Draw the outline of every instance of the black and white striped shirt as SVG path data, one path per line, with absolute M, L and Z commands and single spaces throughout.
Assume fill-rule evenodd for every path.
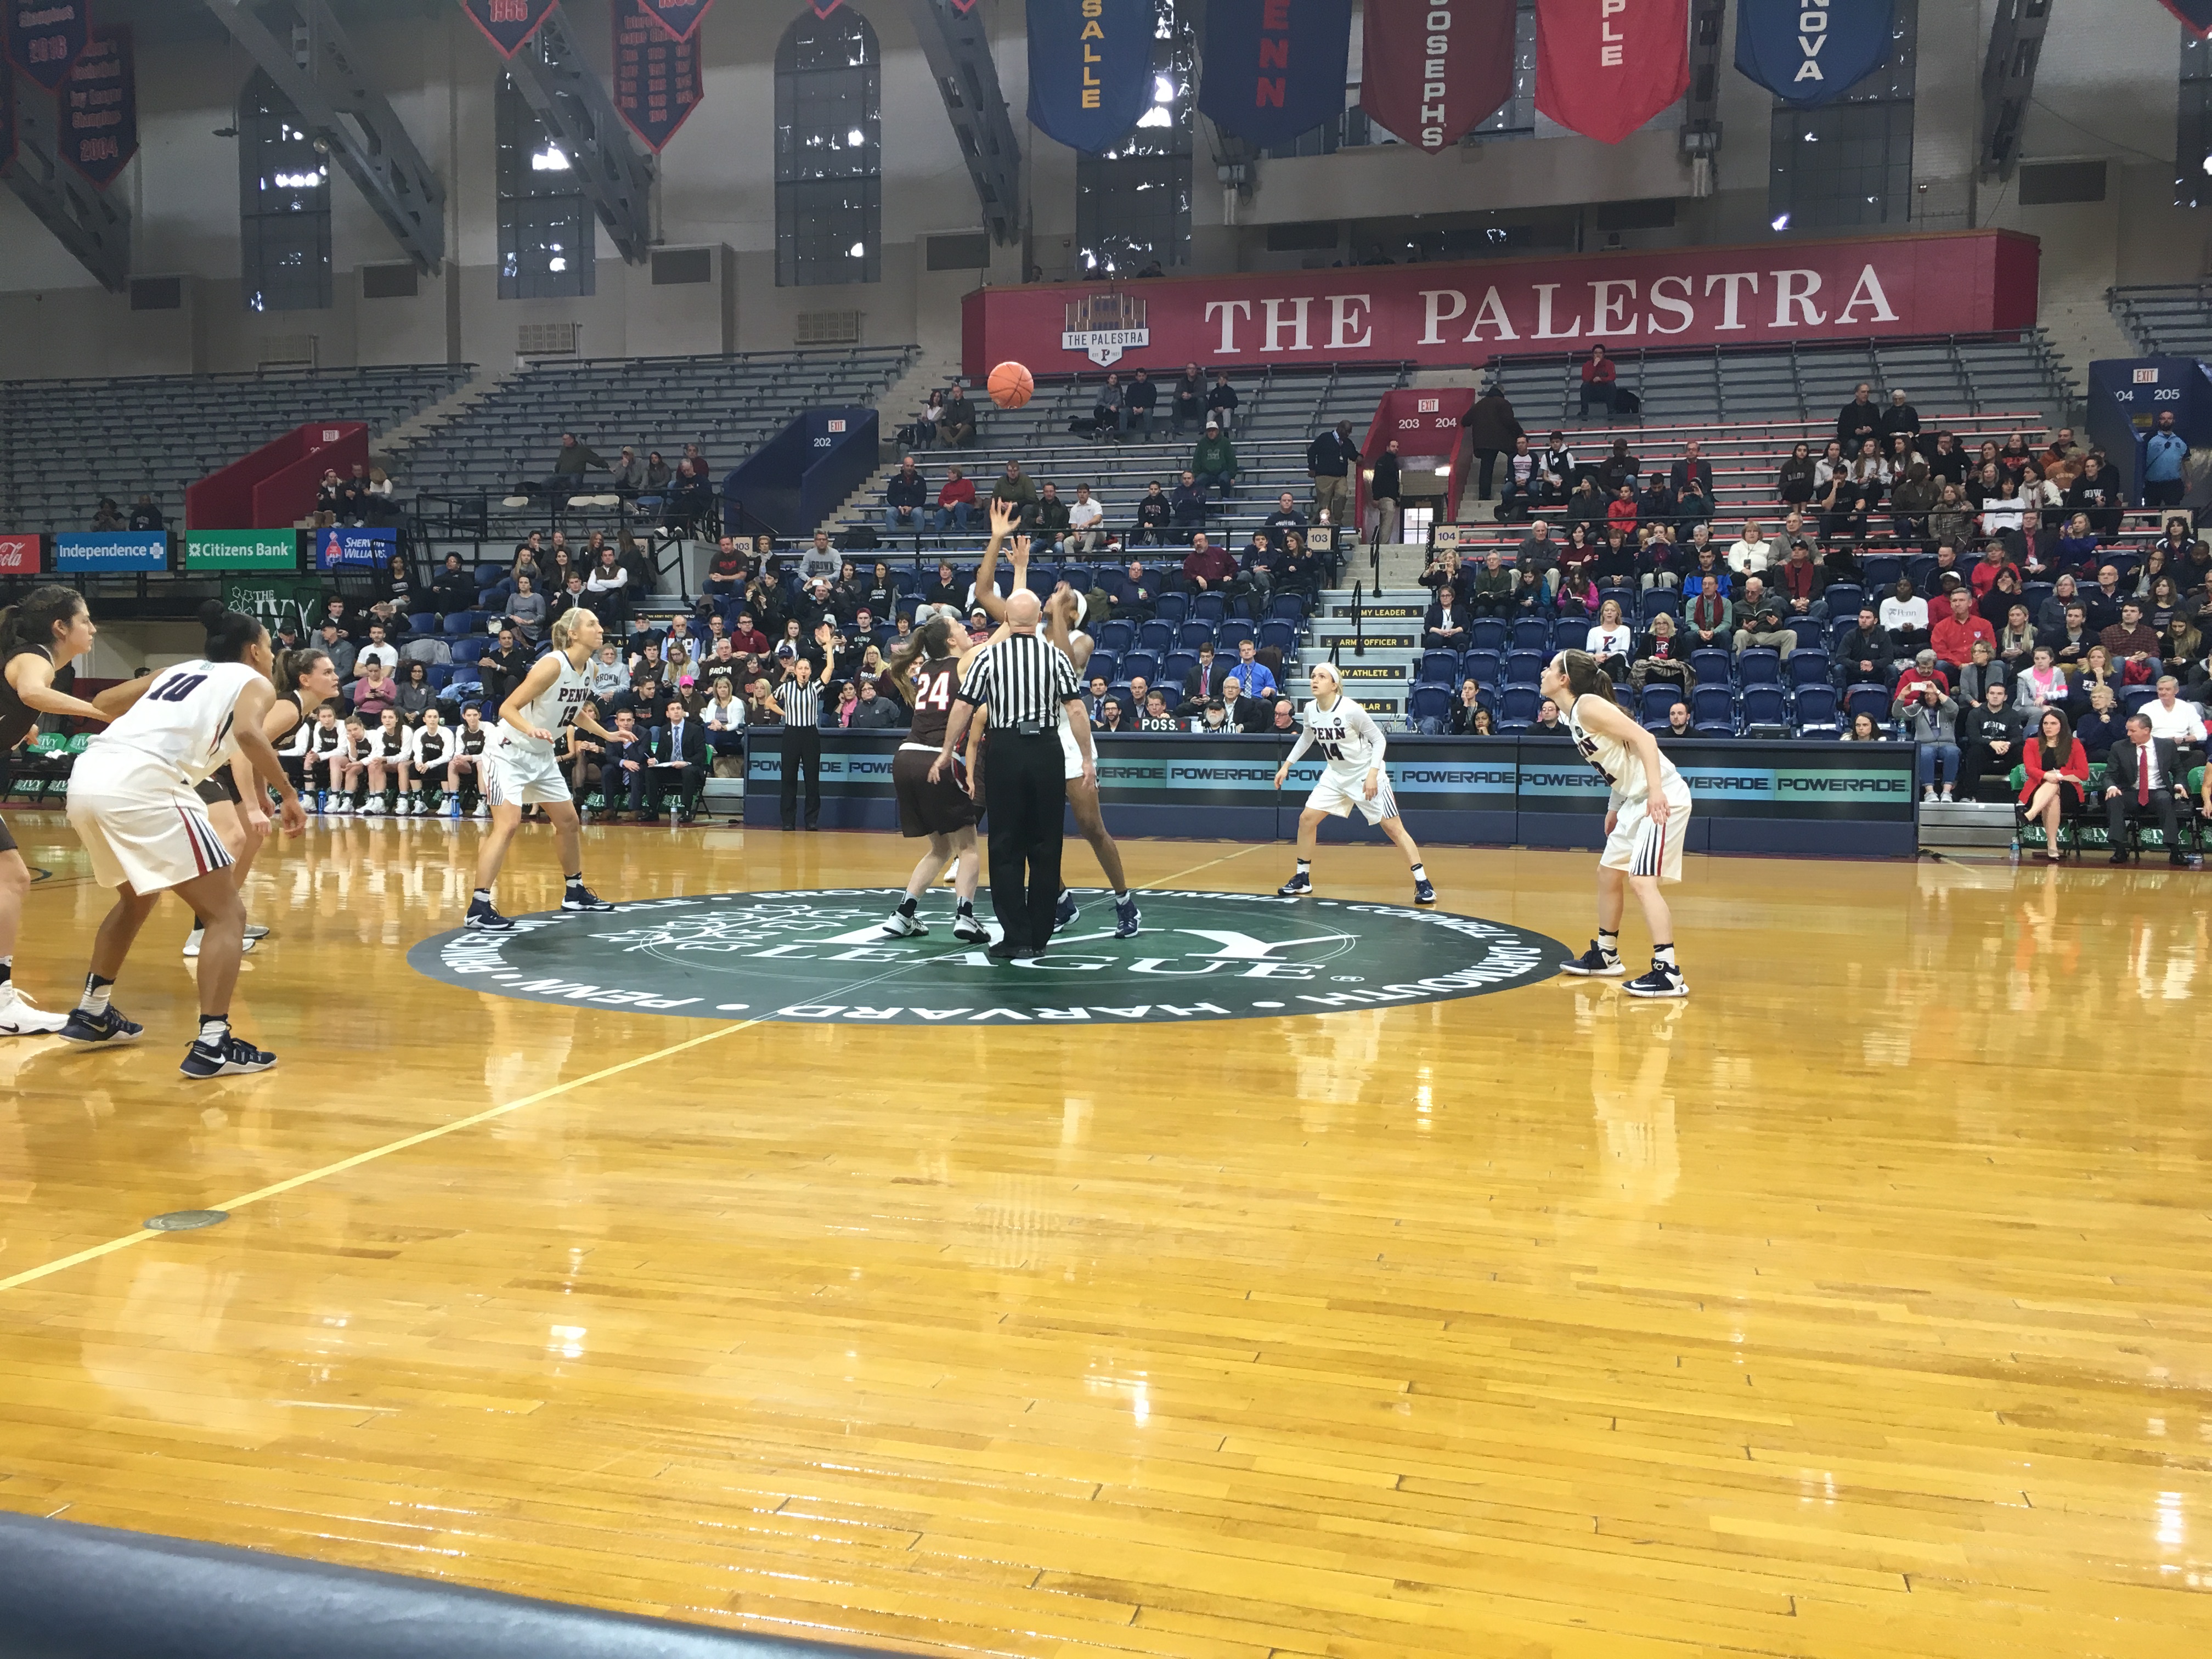
M 802 685 L 795 678 L 787 679 L 775 690 L 775 697 L 782 710 L 787 726 L 811 727 L 819 726 L 821 707 L 822 683 L 811 678 Z
M 1055 729 L 1063 717 L 1062 703 L 1079 696 L 1079 683 L 1070 657 L 1048 641 L 1035 634 L 1012 634 L 973 654 L 965 672 L 959 697 L 971 705 L 988 704 L 989 728 L 994 731 L 1013 729 L 1024 725 Z

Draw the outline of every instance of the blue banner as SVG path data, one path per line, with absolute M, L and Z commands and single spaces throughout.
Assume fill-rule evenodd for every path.
M 102 191 L 111 186 L 139 149 L 133 40 L 128 27 L 104 26 L 92 29 L 90 42 L 76 61 L 60 99 L 66 159 Z
M 2212 38 L 2212 0 L 2161 0 L 2166 9 L 2192 33 L 2201 39 Z
M 54 536 L 56 571 L 99 572 L 166 570 L 169 563 L 168 537 L 165 532 L 65 532 Z
M 1735 64 L 1738 71 L 1794 107 L 1809 107 L 1833 101 L 1887 61 L 1893 43 L 1891 0 L 1739 0 Z
M 1207 9 L 1199 107 L 1223 131 L 1261 145 L 1287 144 L 1304 132 L 1340 118 L 1345 111 L 1351 14 L 1348 0 L 1212 0 Z
M 88 0 L 6 0 L 8 53 L 23 73 L 51 92 L 58 90 L 89 39 Z
M 1030 121 L 1047 136 L 1076 150 L 1101 155 L 1117 144 L 1153 103 L 1154 77 L 1152 69 L 1156 21 L 1152 0 L 1027 0 Z
M 315 532 L 315 568 L 321 571 L 353 568 L 384 568 L 398 550 L 398 532 L 392 528 L 328 527 Z
M 556 0 L 461 0 L 463 9 L 503 57 L 513 57 L 535 33 L 554 6 Z

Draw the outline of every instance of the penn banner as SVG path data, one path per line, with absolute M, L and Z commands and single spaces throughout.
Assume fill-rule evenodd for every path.
M 1206 13 L 1204 56 L 1197 106 L 1223 132 L 1261 145 L 1287 144 L 1306 131 L 1341 116 L 1348 64 L 1351 0 L 1211 0 Z
M 1892 0 L 1739 0 L 1735 60 L 1736 70 L 1793 107 L 1809 107 L 1832 101 L 1887 61 L 1892 45 Z
M 3 0 L 7 9 L 8 55 L 24 73 L 51 92 L 58 90 L 89 40 L 88 0 Z
M 1687 0 L 1536 0 L 1537 72 L 1536 106 L 1540 113 L 1576 131 L 1607 143 L 1618 143 L 1682 97 L 1688 88 Z
M 533 36 L 556 5 L 556 0 L 459 0 L 464 10 L 503 57 L 514 57 Z
M 703 80 L 698 40 L 678 38 L 661 28 L 653 17 L 649 0 L 616 0 L 612 9 L 613 26 L 614 103 L 627 124 L 655 154 L 660 153 L 703 97 Z
M 1514 91 L 1516 4 L 1513 0 L 1368 0 L 1364 9 L 1361 105 L 1368 115 L 1401 141 L 1434 154 L 1442 152 L 1504 105 Z
M 1030 87 L 1029 116 L 1034 126 L 1053 139 L 1079 152 L 1102 155 L 1117 144 L 1153 103 L 1154 79 L 1151 68 L 1156 24 L 1152 0 L 1027 0 L 1027 34 Z
M 640 0 L 651 19 L 675 39 L 688 42 L 691 40 L 702 20 L 713 3 L 713 0 Z
M 138 150 L 133 40 L 128 27 L 100 26 L 92 31 L 89 43 L 73 67 L 62 95 L 63 148 L 67 160 L 103 191 L 111 185 Z

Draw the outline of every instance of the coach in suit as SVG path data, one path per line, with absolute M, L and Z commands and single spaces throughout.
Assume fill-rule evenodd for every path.
M 656 728 L 652 738 L 650 772 L 658 800 L 665 800 L 670 789 L 676 789 L 681 814 L 686 820 L 695 815 L 707 769 L 707 737 L 704 721 L 688 712 L 681 697 L 670 697 L 665 706 L 666 724 Z
M 2149 719 L 2139 713 L 2128 716 L 2124 740 L 2112 745 L 2107 755 L 2105 796 L 2113 864 L 2125 862 L 2124 830 L 2130 816 L 2155 815 L 2172 865 L 2182 866 L 2188 862 L 2179 844 L 2179 804 L 2186 801 L 2185 781 L 2180 772 L 2176 746 L 2170 739 L 2153 738 Z

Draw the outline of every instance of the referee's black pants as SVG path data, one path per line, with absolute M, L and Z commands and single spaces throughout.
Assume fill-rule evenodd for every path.
M 787 831 L 799 828 L 798 809 L 800 771 L 805 772 L 805 830 L 817 830 L 821 807 L 821 734 L 817 727 L 802 726 L 785 727 L 781 756 L 781 827 Z
M 1060 890 L 1065 803 L 1064 753 L 1056 732 L 1025 737 L 1005 729 L 989 733 L 984 768 L 992 903 L 1008 945 L 1043 949 L 1049 941 Z

